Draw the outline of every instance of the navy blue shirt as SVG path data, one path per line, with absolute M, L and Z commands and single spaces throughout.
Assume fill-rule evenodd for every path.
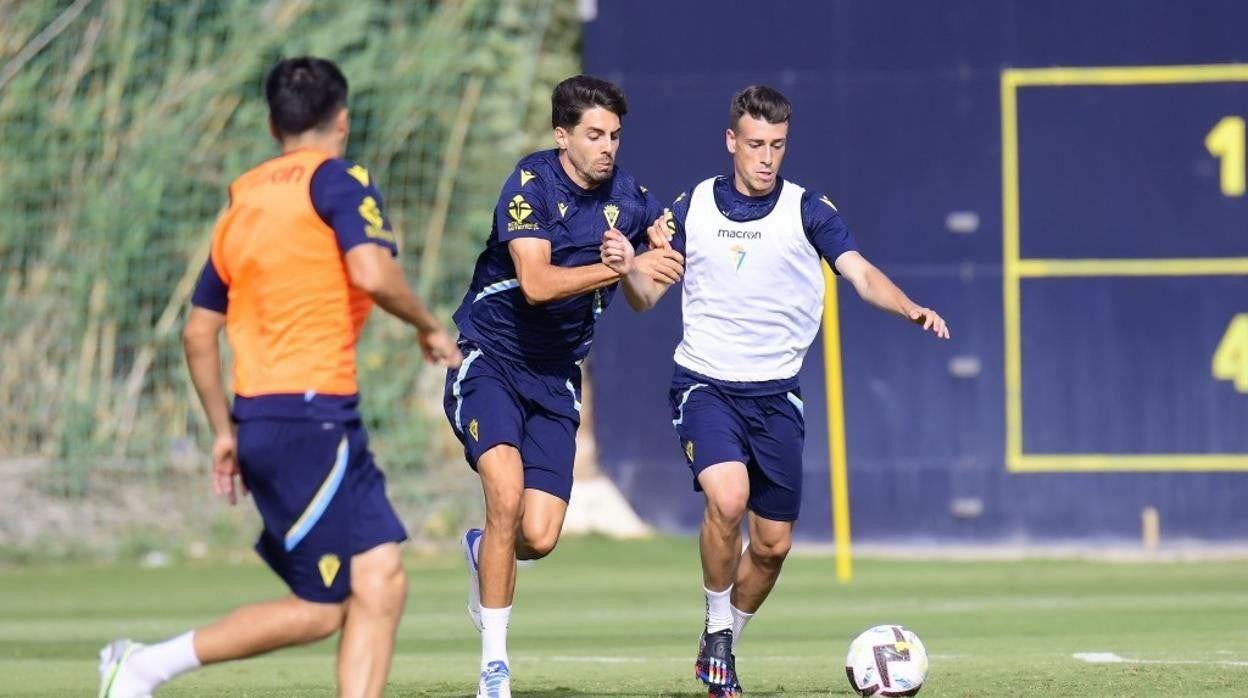
M 472 282 L 454 318 L 462 336 L 490 352 L 527 363 L 563 365 L 584 359 L 592 342 L 595 322 L 619 289 L 617 283 L 592 292 L 544 304 L 530 305 L 521 291 L 508 242 L 528 236 L 551 242 L 551 264 L 574 268 L 599 262 L 599 249 L 605 231 L 614 226 L 629 238 L 639 252 L 647 248 L 646 228 L 663 213 L 661 203 L 618 167 L 610 179 L 591 190 L 581 188 L 568 177 L 560 162 L 558 150 L 546 150 L 524 157 L 502 187 L 488 240 L 475 265 Z
M 813 247 L 837 274 L 835 259 L 845 252 L 858 250 L 857 243 L 845 224 L 835 206 L 828 197 L 805 190 L 801 202 L 802 223 L 807 237 Z M 731 176 L 720 175 L 714 179 L 713 192 L 716 205 L 724 216 L 735 222 L 745 222 L 763 218 L 772 211 L 785 184 L 784 178 L 777 178 L 777 186 L 765 196 L 750 197 L 736 190 Z M 685 223 L 691 201 L 687 191 L 676 198 L 671 207 L 675 231 L 671 242 L 673 249 L 685 255 Z

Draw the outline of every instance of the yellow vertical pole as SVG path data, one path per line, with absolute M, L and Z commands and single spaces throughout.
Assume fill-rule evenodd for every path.
M 1018 72 L 1004 70 L 1001 79 L 1003 213 L 1003 275 L 1005 422 L 1005 456 L 1007 471 L 1018 472 L 1023 464 L 1021 379 L 1021 294 L 1019 269 L 1020 257 L 1019 234 L 1020 218 L 1018 169 L 1019 165 L 1017 106 Z
M 824 360 L 827 407 L 827 430 L 829 443 L 831 498 L 834 537 L 836 552 L 836 571 L 838 582 L 847 583 L 852 579 L 852 567 L 849 501 L 844 413 L 837 277 L 825 266 L 824 271 L 826 291 L 823 322 Z

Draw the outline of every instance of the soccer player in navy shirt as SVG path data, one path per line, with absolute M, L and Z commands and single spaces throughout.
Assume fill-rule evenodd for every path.
M 781 93 L 766 86 L 752 86 L 733 96 L 725 144 L 734 161 L 732 175 L 709 178 L 675 200 L 671 213 L 650 227 L 649 234 L 654 249 L 673 249 L 686 256 L 686 272 L 683 281 L 683 338 L 674 355 L 676 365 L 670 396 L 673 422 L 697 489 L 705 494 L 705 511 L 699 539 L 707 614 L 694 670 L 713 698 L 742 694 L 735 666 L 735 646 L 744 627 L 770 593 L 789 550 L 801 500 L 802 450 L 805 430 L 798 372 L 821 323 L 824 289 L 820 259 L 850 281 L 863 300 L 948 339 L 947 323 L 934 311 L 916 304 L 863 256 L 832 201 L 778 176 L 787 147 L 791 105 Z M 603 259 L 626 253 L 616 242 L 603 245 Z M 740 524 L 748 515 L 748 547 L 741 549 Z M 661 295 L 664 288 L 657 285 L 648 290 Z
M 682 256 L 671 249 L 647 251 L 647 227 L 663 213 L 661 204 L 615 163 L 627 103 L 621 91 L 609 82 L 583 74 L 561 82 L 552 94 L 552 124 L 557 148 L 526 155 L 503 185 L 486 247 L 477 259 L 472 282 L 455 316 L 464 361 L 457 370 L 447 371 L 445 412 L 465 451 L 465 457 L 481 478 L 486 503 L 485 531 L 470 528 L 461 541 L 470 573 L 469 612 L 483 639 L 478 696 L 510 696 L 510 668 L 505 644 L 515 580 L 516 559 L 538 559 L 550 553 L 558 541 L 571 491 L 576 432 L 580 421 L 581 363 L 591 347 L 596 321 L 621 287 L 631 308 L 647 310 L 682 273 Z M 613 241 L 608 262 L 603 247 Z

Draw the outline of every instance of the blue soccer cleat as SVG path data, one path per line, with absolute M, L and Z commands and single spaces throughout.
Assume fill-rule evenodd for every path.
M 477 698 L 511 698 L 510 687 L 510 673 L 507 663 L 500 661 L 492 661 L 487 664 L 487 668 L 481 672 L 477 694 Z

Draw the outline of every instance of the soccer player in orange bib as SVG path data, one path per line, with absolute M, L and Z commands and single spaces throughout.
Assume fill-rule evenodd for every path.
M 407 535 L 385 494 L 384 476 L 373 461 L 358 406 L 355 346 L 373 304 L 415 327 L 427 361 L 453 368 L 462 360 L 455 343 L 412 291 L 395 259 L 398 247 L 368 170 L 343 159 L 349 128 L 346 79 L 334 63 L 313 57 L 284 59 L 269 74 L 266 84 L 271 130 L 283 153 L 242 175 L 230 185 L 230 204 L 214 230 L 210 257 L 194 293 L 183 338 L 191 377 L 216 436 L 212 451 L 214 489 L 232 504 L 250 490 L 264 524 L 255 549 L 291 590 L 285 598 L 241 607 L 218 621 L 154 645 L 118 639 L 101 650 L 101 697 L 106 698 L 149 696 L 159 685 L 198 666 L 260 655 L 276 649 L 317 641 L 341 630 L 336 669 L 340 696 L 380 696 L 387 680 L 395 634 L 406 597 L 406 579 L 398 547 Z M 231 410 L 222 384 L 219 336 L 224 328 L 233 351 L 235 399 Z

